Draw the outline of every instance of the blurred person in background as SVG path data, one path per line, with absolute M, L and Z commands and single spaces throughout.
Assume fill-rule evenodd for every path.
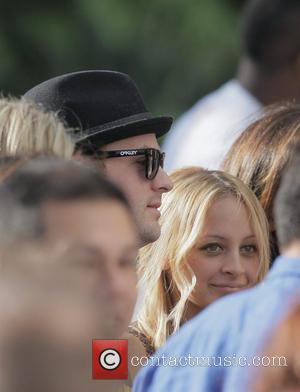
M 262 359 L 259 355 L 279 324 L 288 313 L 295 298 L 299 298 L 300 266 L 300 177 L 299 173 L 300 161 L 300 144 L 298 144 L 283 174 L 277 194 L 275 198 L 274 209 L 275 225 L 280 248 L 281 256 L 277 258 L 272 269 L 264 281 L 253 288 L 245 291 L 227 296 L 214 303 L 179 330 L 177 334 L 171 337 L 163 349 L 156 356 L 175 357 L 180 358 L 188 354 L 192 359 L 201 356 L 207 358 L 210 362 L 211 366 L 179 366 L 175 368 L 160 366 L 144 368 L 137 377 L 135 391 L 153 391 L 157 392 L 169 390 L 173 392 L 188 390 L 213 391 L 240 391 L 252 391 L 253 381 L 257 378 L 258 361 Z
M 0 156 L 32 155 L 36 153 L 55 155 L 67 159 L 71 159 L 74 151 L 75 145 L 71 137 L 71 130 L 65 127 L 55 112 L 46 112 L 40 104 L 30 102 L 23 98 L 1 97 L 0 100 Z
M 14 196 L 11 192 L 9 192 L 1 183 L 0 188 L 0 259 L 3 260 L 2 252 L 5 247 L 24 241 L 30 241 L 39 234 L 39 225 L 36 213 L 33 209 L 29 209 L 21 205 L 21 204 Z
M 62 75 L 48 80 L 34 87 L 25 93 L 24 97 L 42 105 L 44 109 L 57 112 L 64 123 L 73 129 L 73 135 L 76 140 L 77 152 L 77 159 L 87 158 L 93 161 L 101 159 L 103 165 L 103 169 L 108 178 L 117 184 L 126 195 L 131 205 L 135 215 L 140 237 L 140 247 L 156 240 L 160 234 L 160 229 L 158 221 L 160 215 L 159 210 L 162 194 L 169 191 L 173 187 L 163 168 L 164 155 L 160 151 L 157 138 L 168 131 L 172 122 L 172 118 L 167 116 L 155 117 L 146 108 L 139 90 L 131 78 L 127 75 L 119 72 L 95 70 L 78 72 Z
M 218 89 L 200 100 L 189 110 L 180 117 L 163 143 L 163 148 L 166 152 L 166 170 L 169 171 L 183 166 L 196 165 L 210 169 L 218 169 L 226 153 L 248 124 L 254 120 L 257 112 L 265 105 L 284 100 L 300 100 L 300 94 L 300 3 L 296 0 L 250 0 L 246 5 L 242 18 L 241 35 L 242 54 L 240 59 L 236 76 Z
M 278 256 L 279 252 L 273 213 L 273 209 L 274 199 L 278 189 L 282 172 L 284 167 L 291 156 L 291 151 L 296 143 L 300 141 L 300 104 L 284 103 L 286 104 L 275 104 L 265 109 L 261 117 L 250 125 L 238 138 L 227 153 L 221 166 L 223 170 L 240 179 L 255 193 L 265 211 L 268 219 L 271 232 L 270 238 L 271 258 L 272 262 Z
M 260 356 L 265 358 L 265 365 L 269 362 L 269 366 L 262 366 L 258 369 L 256 378 L 253 381 L 252 392 L 272 392 L 276 391 L 280 392 L 296 392 L 300 390 L 300 360 L 299 356 L 300 350 L 300 336 L 299 332 L 300 324 L 300 312 L 299 297 L 298 297 L 290 313 L 282 322 L 279 326 L 269 338 L 268 342 L 265 349 Z
M 145 298 L 135 324 L 130 327 L 129 348 L 131 356 L 152 356 L 182 325 L 219 298 L 227 294 L 252 287 L 263 279 L 268 271 L 269 259 L 268 224 L 263 210 L 255 196 L 241 181 L 223 172 L 207 171 L 197 167 L 175 170 L 171 175 L 174 186 L 173 190 L 164 196 L 161 211 L 162 215 L 160 220 L 162 233 L 159 239 L 141 250 L 138 261 L 140 279 L 145 288 Z M 131 371 L 134 378 L 139 366 L 132 366 Z
M 132 313 L 136 297 L 136 273 L 135 269 L 138 243 L 135 221 L 125 196 L 112 184 L 105 179 L 98 171 L 86 167 L 80 162 L 65 161 L 55 158 L 38 158 L 27 162 L 7 178 L 1 185 L 1 191 L 10 193 L 15 200 L 31 219 L 31 232 L 28 232 L 27 220 L 18 218 L 18 224 L 17 229 L 9 223 L 9 219 L 13 222 L 14 211 L 10 210 L 6 195 L 0 204 L 0 208 L 6 211 L 5 218 L 8 222 L 7 227 L 2 216 L 0 221 L 5 239 L 5 244 L 11 248 L 29 240 L 44 242 L 54 247 L 60 244 L 68 247 L 75 252 L 84 253 L 83 262 L 77 265 L 77 269 L 84 271 L 84 277 L 82 281 L 92 292 L 100 289 L 114 311 L 114 319 L 118 326 L 119 336 L 126 330 Z
M 114 311 L 110 304 L 102 294 L 100 289 L 97 296 L 81 284 L 83 279 L 89 277 L 88 269 L 84 269 L 78 274 L 78 263 L 87 263 L 86 254 L 60 248 L 52 249 L 49 253 L 49 247 L 35 244 L 24 244 L 20 248 L 8 251 L 2 261 L 0 283 L 1 322 L 0 341 L 0 390 L 7 392 L 97 392 L 115 392 L 118 384 L 113 380 L 104 380 L 96 381 L 91 379 L 91 341 L 95 338 L 106 338 L 118 336 L 118 324 L 112 321 Z
M 29 155 L 4 155 L 0 156 L 0 183 L 6 179 L 8 177 L 28 160 L 32 158 L 33 158 L 33 156 Z M 34 157 L 40 156 L 39 155 L 39 154 L 34 154 Z

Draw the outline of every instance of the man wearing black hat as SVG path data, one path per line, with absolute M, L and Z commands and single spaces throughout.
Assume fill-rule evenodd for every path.
M 156 240 L 160 234 L 160 229 L 158 221 L 160 214 L 159 210 L 162 194 L 171 190 L 172 186 L 171 181 L 163 169 L 164 154 L 160 152 L 157 138 L 168 131 L 172 123 L 172 117 L 154 117 L 146 108 L 140 93 L 135 84 L 126 74 L 109 71 L 84 71 L 59 76 L 44 82 L 29 90 L 24 97 L 39 103 L 49 110 L 56 111 L 65 124 L 73 129 L 77 148 L 83 155 L 103 159 L 104 169 L 110 179 L 114 181 L 124 192 L 128 198 L 134 210 L 141 239 L 141 247 Z

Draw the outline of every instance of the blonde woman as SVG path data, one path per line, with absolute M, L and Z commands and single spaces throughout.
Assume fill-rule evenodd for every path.
M 12 97 L 8 98 L 0 97 L 0 156 L 31 155 L 35 153 L 42 153 L 54 155 L 67 159 L 71 159 L 74 151 L 74 143 L 69 133 L 69 131 L 54 112 L 47 112 L 39 105 L 23 98 L 19 99 Z
M 176 170 L 171 176 L 174 186 L 173 190 L 164 196 L 161 211 L 161 236 L 156 242 L 145 247 L 141 251 L 139 259 L 139 270 L 140 282 L 145 289 L 144 301 L 136 322 L 130 327 L 129 344 L 130 357 L 133 357 L 130 377 L 133 378 L 141 364 L 138 358 L 152 355 L 158 348 L 164 344 L 169 336 L 178 330 L 183 323 L 191 318 L 211 303 L 224 295 L 253 286 L 264 278 L 268 270 L 269 262 L 269 251 L 268 224 L 263 210 L 255 196 L 239 179 L 220 171 L 209 171 L 194 167 Z

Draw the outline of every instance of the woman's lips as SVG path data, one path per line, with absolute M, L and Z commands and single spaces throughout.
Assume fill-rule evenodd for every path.
M 215 290 L 226 293 L 231 293 L 236 292 L 241 290 L 246 287 L 245 286 L 239 285 L 228 285 L 230 284 L 219 285 L 211 284 L 211 285 Z

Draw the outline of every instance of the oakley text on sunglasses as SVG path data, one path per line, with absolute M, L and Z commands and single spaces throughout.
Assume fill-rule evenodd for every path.
M 149 180 L 154 179 L 158 173 L 159 167 L 163 168 L 165 153 L 160 152 L 158 149 L 150 148 L 143 149 L 129 149 L 123 150 L 105 151 L 96 154 L 104 158 L 125 157 L 139 156 L 144 155 L 145 157 L 145 177 Z

